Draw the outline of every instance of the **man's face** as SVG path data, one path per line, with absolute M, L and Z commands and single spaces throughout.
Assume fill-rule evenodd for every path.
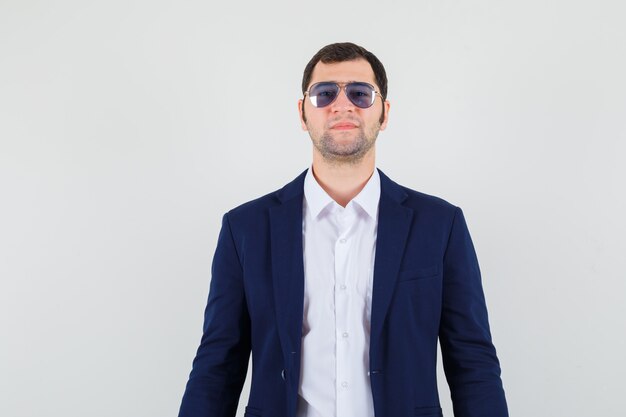
M 374 103 L 371 107 L 363 109 L 356 106 L 348 99 L 345 93 L 345 89 L 342 89 L 335 101 L 325 107 L 319 108 L 314 107 L 307 95 L 298 101 L 300 119 L 303 130 L 308 131 L 316 151 L 328 162 L 338 162 L 357 163 L 373 148 L 379 131 L 384 130 L 387 124 L 389 105 L 388 101 L 383 102 L 382 97 L 377 94 Z M 356 81 L 369 83 L 379 91 L 372 68 L 364 58 L 355 60 L 326 64 L 319 61 L 314 68 L 308 88 L 317 82 L 328 81 L 343 83 Z M 381 124 L 380 118 L 384 107 L 384 117 Z M 302 109 L 304 99 L 304 116 Z

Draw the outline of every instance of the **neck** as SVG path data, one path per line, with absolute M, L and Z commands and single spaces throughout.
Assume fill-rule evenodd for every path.
M 312 165 L 314 177 L 320 185 L 328 194 L 334 200 L 344 208 L 363 188 L 373 173 L 375 166 L 375 148 L 372 148 L 359 162 L 346 162 L 326 161 L 314 148 L 313 155 L 313 161 Z

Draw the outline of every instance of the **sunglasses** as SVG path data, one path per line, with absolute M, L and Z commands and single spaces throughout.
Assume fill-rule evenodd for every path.
M 309 90 L 304 93 L 309 95 L 309 99 L 314 107 L 321 108 L 329 105 L 335 101 L 339 95 L 341 89 L 345 89 L 345 93 L 348 99 L 356 106 L 360 108 L 368 108 L 372 106 L 375 100 L 377 94 L 382 96 L 372 85 L 362 82 L 339 83 L 333 82 L 320 82 L 310 86 Z

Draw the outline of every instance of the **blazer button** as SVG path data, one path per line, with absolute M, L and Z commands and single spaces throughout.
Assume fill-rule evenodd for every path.
M 281 376 L 283 380 L 287 380 L 285 378 L 285 371 L 284 368 L 281 372 Z

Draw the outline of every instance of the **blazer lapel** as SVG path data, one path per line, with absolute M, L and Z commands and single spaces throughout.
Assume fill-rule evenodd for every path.
M 282 204 L 269 208 L 270 224 L 271 256 L 273 275 L 273 291 L 278 331 L 285 360 L 285 364 L 289 366 L 287 370 L 291 375 L 291 382 L 299 373 L 299 357 L 300 353 L 303 317 L 304 275 L 302 226 L 303 192 L 304 181 L 307 169 L 275 194 Z
M 370 370 L 374 372 L 382 368 L 381 360 L 383 356 L 381 340 L 386 314 L 390 304 L 397 280 L 400 265 L 406 244 L 413 216 L 413 210 L 402 205 L 403 201 L 407 198 L 407 193 L 396 183 L 389 178 L 379 169 L 381 184 L 374 269 L 372 297 L 370 348 Z

